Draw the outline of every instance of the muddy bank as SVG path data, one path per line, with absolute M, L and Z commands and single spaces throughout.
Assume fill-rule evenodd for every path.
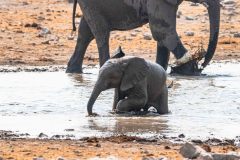
M 35 158 L 54 159 L 73 159 L 108 158 L 112 157 L 112 159 L 139 159 L 139 160 L 163 157 L 176 160 L 182 160 L 183 156 L 179 152 L 183 144 L 177 144 L 166 140 L 162 141 L 149 140 L 135 137 L 121 136 L 112 136 L 114 137 L 100 138 L 88 138 L 77 140 L 71 140 L 37 139 L 0 139 L 0 157 L 4 159 L 31 159 Z M 236 147 L 231 144 L 215 144 L 213 145 L 205 142 L 197 145 L 201 146 L 206 152 L 219 153 L 227 153 L 231 152 L 238 153 L 240 152 L 240 148 Z

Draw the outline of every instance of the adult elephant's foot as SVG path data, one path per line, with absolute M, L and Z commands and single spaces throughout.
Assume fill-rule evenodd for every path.
M 82 73 L 82 68 L 79 64 L 78 66 L 69 65 L 68 67 L 67 65 L 66 73 Z
M 174 67 L 171 67 L 171 71 L 170 74 L 188 75 L 189 76 L 200 76 L 203 69 L 200 69 L 198 65 L 198 61 L 196 60 L 192 60 L 182 65 Z

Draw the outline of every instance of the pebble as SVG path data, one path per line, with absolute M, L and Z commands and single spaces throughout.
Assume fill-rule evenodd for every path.
M 180 153 L 183 157 L 193 159 L 199 157 L 201 153 L 205 153 L 205 151 L 201 148 L 199 146 L 195 146 L 191 143 L 188 143 L 188 142 L 184 144 L 180 149 Z
M 152 35 L 149 33 L 144 33 L 143 36 L 145 40 L 152 40 Z
M 232 35 L 236 38 L 240 38 L 240 33 L 234 33 L 234 35 Z
M 38 35 L 38 37 L 43 37 L 47 35 L 47 34 L 51 34 L 51 31 L 47 28 L 42 28 Z
M 192 31 L 186 31 L 185 34 L 187 36 L 194 36 L 194 32 Z
M 42 133 L 41 132 L 38 136 L 38 138 L 48 138 L 48 136 L 46 134 Z
M 231 153 L 233 154 L 212 154 L 213 160 L 239 160 L 240 159 L 240 155 L 235 154 Z M 205 160 L 204 158 L 203 160 Z
M 41 43 L 43 44 L 50 44 L 50 41 L 48 40 L 46 40 Z
M 59 157 L 55 160 L 65 160 L 63 157 Z
M 186 16 L 185 19 L 188 20 L 192 20 L 190 21 L 194 20 L 194 18 L 189 16 Z
M 42 157 L 36 157 L 38 158 L 33 158 L 33 160 L 46 160 Z
M 228 5 L 235 4 L 235 1 L 233 0 L 224 0 L 223 3 L 223 4 Z
M 197 3 L 191 3 L 190 6 L 199 6 L 199 4 Z
M 143 157 L 142 160 L 168 160 L 168 158 L 164 157 L 157 158 L 151 157 Z

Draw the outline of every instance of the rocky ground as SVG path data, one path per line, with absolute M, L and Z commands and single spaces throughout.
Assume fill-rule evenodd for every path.
M 201 143 L 197 142 L 198 145 L 191 143 L 180 144 L 172 143 L 169 141 L 163 141 L 151 140 L 143 139 L 135 137 L 119 136 L 103 138 L 87 138 L 79 140 L 75 140 L 37 139 L 15 139 L 9 138 L 0 140 L 0 159 L 29 160 L 44 160 L 51 159 L 56 160 L 79 159 L 103 159 L 116 160 L 120 159 L 153 160 L 181 160 L 185 158 L 193 159 L 196 158 L 200 158 L 197 160 L 220 160 L 221 157 L 224 160 L 238 160 L 240 155 L 240 148 L 237 147 L 231 144 L 226 144 L 220 143 L 213 145 L 214 143 L 209 144 L 206 142 Z
M 0 2 L 0 64 L 5 65 L 41 65 L 66 64 L 74 50 L 76 42 L 76 36 L 74 40 L 69 36 L 72 28 L 71 23 L 72 5 L 68 4 L 67 0 L 44 0 L 40 1 L 32 0 L 9 0 Z M 183 2 L 179 9 L 177 23 L 177 30 L 183 41 L 189 49 L 195 50 L 202 45 L 206 48 L 209 30 L 207 11 L 202 5 L 198 5 L 187 2 Z M 214 58 L 215 60 L 224 59 L 235 59 L 240 57 L 240 46 L 238 45 L 240 41 L 240 0 L 225 0 L 222 2 L 220 38 L 218 45 L 217 53 Z M 155 56 L 156 44 L 152 38 L 150 32 L 148 24 L 140 28 L 125 32 L 112 32 L 111 37 L 111 54 L 120 44 L 128 55 L 136 55 L 147 59 L 154 60 Z M 98 60 L 98 54 L 94 40 L 88 49 L 85 59 L 85 64 L 92 63 L 96 64 Z M 78 9 L 77 20 L 78 22 L 82 13 Z
M 3 1 L 0 1 L 0 65 L 22 65 L 26 66 L 59 65 L 66 65 L 74 49 L 76 42 L 76 36 L 73 40 L 70 36 L 72 27 L 71 23 L 72 5 L 68 4 L 66 0 L 43 0 L 39 1 L 35 0 L 13 0 Z M 62 140 L 56 140 L 0 138 L 0 159 L 36 159 L 40 160 L 47 159 L 84 159 L 93 158 L 98 159 L 102 158 L 117 159 L 151 159 L 165 157 L 172 159 L 183 159 L 183 155 L 179 153 L 181 145 L 168 142 L 151 142 L 122 136 L 124 137 L 113 137 L 106 139 Z M 224 0 L 222 3 L 220 36 L 215 60 L 240 59 L 240 0 Z M 202 6 L 184 2 L 179 9 L 177 23 L 177 30 L 183 41 L 189 49 L 196 50 L 202 45 L 206 48 L 209 31 L 207 14 L 206 9 Z M 155 56 L 156 45 L 151 36 L 148 25 L 146 25 L 140 28 L 125 32 L 113 32 L 111 35 L 111 54 L 120 44 L 128 55 L 136 55 L 147 59 L 154 60 Z M 204 143 L 199 145 L 209 152 L 221 153 L 236 152 L 240 152 L 239 148 L 231 144 L 218 144 L 216 145 Z M 95 42 L 93 41 L 87 51 L 84 64 L 98 64 L 98 55 Z M 77 21 L 81 15 L 81 11 L 78 9 Z M 59 68 L 53 68 L 52 70 L 58 70 Z

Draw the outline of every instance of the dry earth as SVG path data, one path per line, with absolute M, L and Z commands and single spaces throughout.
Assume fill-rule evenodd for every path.
M 66 64 L 74 50 L 76 40 L 68 40 L 72 28 L 71 23 L 72 6 L 65 0 L 43 0 L 39 1 L 35 0 L 13 0 L 3 1 L 0 1 L 0 64 L 5 65 L 13 64 L 38 65 Z M 178 32 L 188 49 L 196 50 L 202 43 L 206 48 L 208 42 L 209 28 L 207 12 L 203 6 L 193 6 L 188 2 L 184 2 L 179 9 L 181 13 L 180 18 L 177 19 L 177 28 Z M 221 13 L 221 29 L 217 52 L 214 59 L 235 59 L 240 57 L 240 45 L 238 45 L 240 41 L 240 13 L 240 1 L 238 0 L 232 5 L 223 5 Z M 156 43 L 152 40 L 145 40 L 143 35 L 149 35 L 150 31 L 147 24 L 141 28 L 125 32 L 112 32 L 111 37 L 111 54 L 119 45 L 123 46 L 125 52 L 129 55 L 136 55 L 147 59 L 154 60 L 155 58 Z M 85 59 L 85 64 L 90 63 L 97 63 L 98 59 L 98 54 L 94 40 L 88 49 Z M 42 30 L 39 28 L 46 28 L 52 33 L 48 34 L 39 34 Z M 194 36 L 186 36 L 190 32 L 194 32 Z M 81 14 L 80 10 L 78 10 L 78 21 Z

